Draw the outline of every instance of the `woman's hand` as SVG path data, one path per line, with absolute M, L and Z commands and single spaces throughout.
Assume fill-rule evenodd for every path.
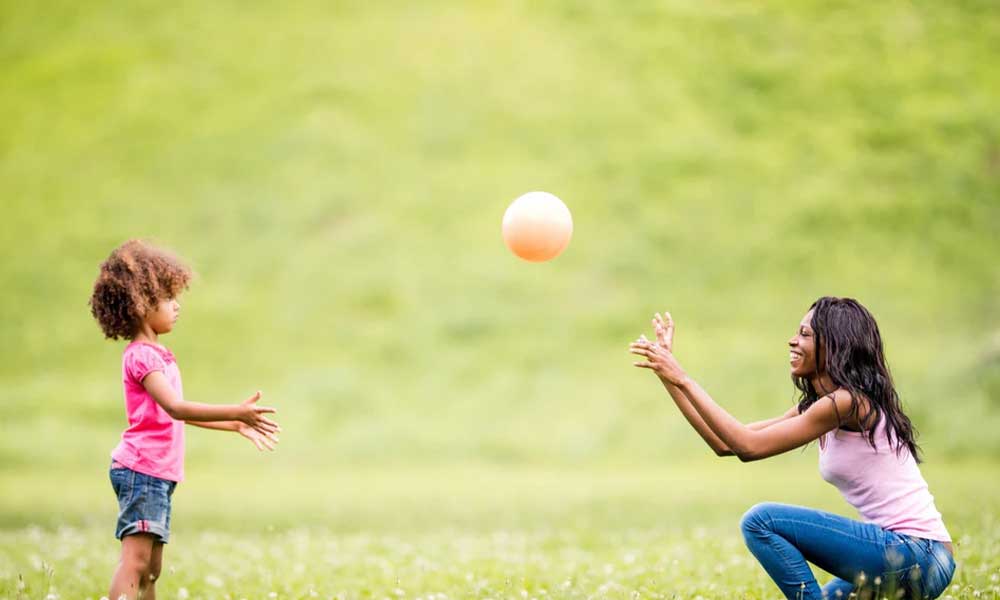
M 655 313 L 652 323 L 654 327 L 655 335 L 657 340 L 657 344 L 663 347 L 669 352 L 673 352 L 674 323 L 669 312 L 665 312 L 663 317 L 660 313 Z
M 263 435 L 279 433 L 281 427 L 275 422 L 263 415 L 270 413 L 275 413 L 276 409 L 255 405 L 262 395 L 259 390 L 255 394 L 240 404 L 240 412 L 237 420 Z
M 686 382 L 687 376 L 680 364 L 669 349 L 659 342 L 661 336 L 659 330 L 657 334 L 658 343 L 651 342 L 642 336 L 630 345 L 630 353 L 646 357 L 646 361 L 633 362 L 633 365 L 640 368 L 647 368 L 652 370 L 661 378 L 676 386 L 681 386 Z M 667 336 L 667 329 L 663 330 L 663 339 L 672 344 L 672 323 Z
M 258 450 L 262 451 L 266 449 L 273 451 L 279 440 L 275 433 L 263 433 L 246 424 L 238 421 L 236 432 L 249 440 L 256 446 Z

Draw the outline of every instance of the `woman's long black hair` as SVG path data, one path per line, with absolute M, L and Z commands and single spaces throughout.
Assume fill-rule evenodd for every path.
M 916 461 L 920 463 L 919 448 L 915 441 L 916 432 L 910 420 L 904 413 L 884 356 L 883 342 L 875 319 L 865 307 L 852 298 L 822 297 L 812 304 L 811 326 L 815 334 L 817 371 L 829 375 L 835 387 L 847 390 L 851 397 L 851 408 L 846 418 L 858 415 L 859 399 L 863 397 L 871 409 L 862 418 L 864 433 L 870 445 L 875 448 L 876 425 L 884 416 L 886 436 L 891 446 L 895 447 L 898 454 L 905 446 Z M 810 379 L 793 376 L 793 382 L 801 394 L 798 407 L 801 414 L 817 400 L 835 390 L 815 390 Z

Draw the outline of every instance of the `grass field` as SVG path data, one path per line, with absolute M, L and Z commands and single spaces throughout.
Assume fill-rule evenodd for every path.
M 625 466 L 586 469 L 508 468 L 456 465 L 448 468 L 317 470 L 305 485 L 298 475 L 264 469 L 246 472 L 212 471 L 198 473 L 177 492 L 174 539 L 166 550 L 166 570 L 157 593 L 164 598 L 392 598 L 773 598 L 777 592 L 742 543 L 737 524 L 749 498 L 803 504 L 851 515 L 835 490 L 818 479 L 813 450 L 753 466 L 721 461 L 642 469 Z M 0 593 L 14 598 L 22 580 L 25 597 L 97 598 L 106 585 L 118 554 L 110 529 L 114 519 L 107 488 L 80 474 L 65 473 L 60 477 L 36 477 L 24 482 L 30 492 L 10 507 L 16 520 L 24 513 L 48 515 L 52 523 L 2 529 L 0 536 Z M 957 543 L 958 571 L 950 593 L 953 598 L 994 598 L 1000 596 L 1000 489 L 991 464 L 929 464 L 924 470 Z M 10 479 L 0 481 L 5 499 L 17 495 Z M 64 489 L 74 489 L 72 504 L 58 498 Z
M 703 464 L 705 452 L 652 377 L 629 366 L 628 342 L 646 330 L 653 311 L 670 309 L 678 323 L 677 357 L 718 401 L 746 421 L 779 414 L 793 402 L 784 345 L 812 300 L 824 294 L 855 296 L 874 311 L 906 409 L 921 432 L 933 491 L 962 545 L 956 598 L 997 596 L 1000 447 L 1000 130 L 1000 11 L 993 1 L 845 3 L 737 2 L 302 2 L 296 3 L 0 2 L 0 408 L 0 597 L 37 597 L 100 597 L 115 559 L 113 498 L 106 480 L 107 458 L 123 427 L 119 345 L 103 340 L 85 305 L 100 261 L 125 238 L 150 237 L 177 250 L 197 271 L 176 331 L 162 340 L 177 354 L 189 400 L 235 403 L 261 388 L 285 429 L 279 452 L 262 458 L 243 440 L 202 431 L 188 432 L 189 481 L 180 487 L 162 597 L 309 597 L 312 587 L 324 597 L 646 597 L 765 598 L 775 594 L 741 545 L 735 523 L 755 501 L 784 499 L 842 511 L 847 508 L 816 475 L 814 448 L 761 466 Z M 500 218 L 511 199 L 534 188 L 560 195 L 575 215 L 574 240 L 552 264 L 528 265 L 509 255 L 499 236 Z

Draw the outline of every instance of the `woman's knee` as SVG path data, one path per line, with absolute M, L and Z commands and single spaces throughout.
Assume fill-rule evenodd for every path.
M 782 505 L 770 502 L 763 503 L 759 503 L 750 508 L 742 517 L 740 523 L 740 527 L 745 536 L 751 533 L 769 530 L 772 516 Z

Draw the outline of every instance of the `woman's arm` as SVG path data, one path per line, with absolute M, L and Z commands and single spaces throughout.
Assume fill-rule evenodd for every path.
M 641 341 L 632 344 L 632 352 L 647 357 L 647 362 L 636 362 L 635 366 L 652 369 L 682 392 L 709 429 L 735 454 L 744 462 L 763 459 L 802 446 L 839 426 L 838 414 L 848 414 L 851 400 L 847 391 L 839 391 L 830 396 L 832 402 L 817 402 L 802 414 L 794 414 L 791 408 L 784 416 L 757 424 L 761 429 L 755 429 L 743 424 L 718 405 L 696 381 L 688 377 L 670 351 L 658 345 Z
M 684 392 L 664 378 L 660 377 L 660 380 L 685 418 L 701 437 L 719 457 L 738 455 L 712 429 L 705 421 Z M 768 419 L 747 424 L 745 428 L 755 431 L 759 431 L 799 415 L 797 406 L 793 406 L 782 415 Z
M 734 453 L 722 439 L 708 426 L 682 391 L 667 380 L 661 377 L 660 380 L 682 414 L 692 427 L 713 451 L 719 457 L 735 455 Z
M 839 427 L 838 414 L 846 414 L 850 409 L 850 396 L 843 390 L 830 395 L 831 402 L 817 402 L 804 412 L 759 430 L 755 430 L 743 425 L 715 402 L 707 392 L 693 379 L 686 378 L 686 382 L 679 386 L 711 428 L 730 446 L 741 461 L 746 462 L 767 458 L 802 446 Z
M 667 391 L 682 414 L 692 427 L 713 451 L 719 457 L 735 455 L 728 445 L 708 426 L 687 397 L 684 392 L 664 377 L 657 373 L 662 384 Z M 674 323 L 669 312 L 662 316 L 658 313 L 654 314 L 653 325 L 657 341 L 656 344 L 672 352 L 673 337 L 675 329 Z M 759 430 L 798 414 L 794 407 L 781 416 L 749 424 L 749 428 Z M 640 336 L 639 341 L 649 342 L 644 336 Z

